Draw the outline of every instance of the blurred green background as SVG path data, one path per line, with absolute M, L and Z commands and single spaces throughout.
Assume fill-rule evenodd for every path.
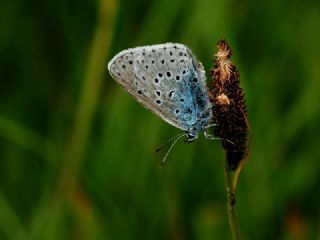
M 232 60 L 239 69 L 246 96 L 253 137 L 251 157 L 240 177 L 236 207 L 243 239 L 320 239 L 320 140 L 320 1 L 270 1 L 150 0 L 52 1 L 29 1 L 14 0 L 0 2 L 0 95 L 0 239 L 198 239 L 231 239 L 225 206 L 226 202 L 223 174 L 223 152 L 218 141 L 209 141 L 202 137 L 193 144 L 178 143 L 172 152 L 164 169 L 159 169 L 158 164 L 164 153 L 156 154 L 154 150 L 179 131 L 140 106 L 107 73 L 107 63 L 114 54 L 126 48 L 164 42 L 180 42 L 190 47 L 207 70 L 211 67 L 217 40 L 226 37 L 234 53 Z

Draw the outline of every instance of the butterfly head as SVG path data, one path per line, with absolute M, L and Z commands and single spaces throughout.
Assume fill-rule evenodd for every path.
M 186 131 L 185 135 L 186 139 L 185 140 L 186 143 L 190 143 L 197 139 L 198 135 L 199 134 L 196 134 L 190 130 Z
M 186 137 L 185 141 L 188 143 L 190 143 L 197 139 L 199 134 L 203 129 L 203 127 L 201 123 L 200 125 L 198 121 L 196 124 L 195 124 L 189 129 L 185 132 L 185 137 Z

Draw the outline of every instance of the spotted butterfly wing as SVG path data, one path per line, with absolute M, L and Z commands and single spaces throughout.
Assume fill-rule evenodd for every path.
M 108 69 L 113 78 L 129 93 L 136 98 L 139 103 L 159 116 L 165 121 L 174 126 L 183 130 L 190 130 L 199 120 L 201 114 L 208 110 L 210 104 L 205 86 L 205 74 L 201 63 L 196 59 L 188 48 L 181 44 L 166 43 L 157 45 L 147 46 L 134 48 L 123 51 L 114 56 L 108 64 Z M 204 122 L 199 128 L 201 129 L 208 123 Z

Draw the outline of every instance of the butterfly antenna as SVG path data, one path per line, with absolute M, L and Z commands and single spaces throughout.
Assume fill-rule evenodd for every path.
M 161 151 L 163 148 L 167 146 L 167 145 L 181 135 L 179 134 L 174 136 L 168 140 L 154 151 L 158 152 Z
M 168 150 L 160 163 L 160 167 L 164 167 L 162 166 L 164 165 L 167 158 L 173 147 L 181 137 L 185 136 L 185 133 L 183 133 L 175 137 L 175 138 L 173 142 Z M 171 142 L 173 140 L 172 138 Z

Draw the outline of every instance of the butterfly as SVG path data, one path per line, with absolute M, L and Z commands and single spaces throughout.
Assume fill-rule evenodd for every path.
M 160 44 L 133 48 L 122 51 L 114 56 L 108 64 L 108 69 L 112 77 L 130 94 L 141 104 L 147 109 L 153 112 L 168 123 L 184 131 L 184 133 L 178 137 L 185 136 L 187 142 L 192 142 L 197 138 L 200 132 L 204 131 L 206 138 L 213 138 L 206 130 L 212 125 L 212 114 L 211 105 L 206 87 L 206 81 L 205 72 L 202 64 L 198 61 L 189 48 L 182 44 L 176 43 Z

